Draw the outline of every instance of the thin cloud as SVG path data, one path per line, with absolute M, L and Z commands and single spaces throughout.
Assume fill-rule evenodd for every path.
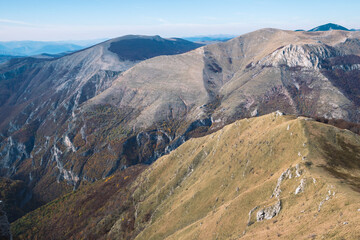
M 221 20 L 221 18 L 209 16 L 205 16 L 201 17 L 201 19 L 209 21 L 214 21 Z
M 0 19 L 0 24 L 2 23 L 9 24 L 24 25 L 26 25 L 31 26 L 32 24 L 26 22 L 14 20 L 8 19 Z
M 166 20 L 162 18 L 157 18 L 156 20 L 161 23 L 164 24 L 169 24 L 169 21 Z

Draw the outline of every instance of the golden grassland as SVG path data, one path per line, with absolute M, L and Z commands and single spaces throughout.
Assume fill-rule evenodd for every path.
M 101 186 L 126 181 L 128 207 L 119 212 L 115 204 L 110 204 L 118 214 L 112 216 L 111 221 L 100 232 L 102 220 L 92 221 L 93 229 L 85 225 L 77 232 L 77 236 L 96 236 L 88 233 L 95 229 L 103 234 L 97 239 L 266 239 L 360 239 L 360 195 L 359 191 L 360 167 L 360 136 L 353 133 L 307 119 L 303 117 L 285 116 L 274 113 L 260 117 L 241 120 L 229 125 L 214 133 L 204 137 L 191 139 L 169 154 L 159 159 L 143 171 L 136 171 L 140 175 L 128 178 L 125 173 L 119 177 L 110 177 L 93 186 Z M 24 236 L 42 236 L 30 229 L 49 224 L 38 217 L 55 203 L 51 203 L 11 224 L 15 237 Z M 281 211 L 271 219 L 257 222 L 256 215 L 259 210 L 272 205 L 281 200 Z M 73 204 L 83 198 L 80 190 L 72 194 L 71 201 L 63 200 L 62 205 Z M 285 171 L 287 175 L 281 180 L 279 197 L 272 197 L 279 178 Z M 79 211 L 67 215 L 72 221 L 79 220 Z M 90 218 L 90 208 L 82 208 L 81 212 Z M 294 192 L 304 182 L 298 194 Z M 86 191 L 91 191 L 93 185 L 89 185 Z M 94 194 L 95 199 L 101 197 Z M 257 207 L 249 216 L 249 212 Z
M 355 239 L 360 236 L 360 228 L 357 223 L 360 217 L 360 205 L 359 192 L 350 188 L 354 187 L 327 170 L 332 167 L 324 148 L 327 142 L 332 142 L 334 137 L 347 139 L 345 145 L 355 144 L 358 149 L 349 153 L 347 148 L 340 148 L 337 155 L 347 155 L 349 162 L 356 161 L 358 166 L 360 162 L 359 136 L 352 133 L 302 118 L 271 114 L 263 117 L 243 120 L 234 123 L 211 135 L 197 139 L 191 139 L 169 155 L 158 160 L 138 178 L 139 184 L 135 192 L 135 199 L 138 199 L 138 219 L 145 218 L 145 214 L 151 214 L 151 220 L 141 227 L 145 229 L 138 235 L 137 239 L 253 239 L 261 238 L 272 239 L 280 237 L 284 239 L 333 238 Z M 282 181 L 280 198 L 283 205 L 279 215 L 270 220 L 256 222 L 256 210 L 251 217 L 251 221 L 255 223 L 248 226 L 248 215 L 250 210 L 257 206 L 262 207 L 274 204 L 278 200 L 270 198 L 280 175 L 288 169 L 292 170 L 292 178 Z M 346 174 L 360 176 L 359 168 L 346 169 L 341 165 L 337 167 Z M 304 192 L 294 195 L 295 190 L 299 185 L 302 178 L 306 182 Z M 320 203 L 327 197 L 329 190 L 333 193 L 319 210 Z M 298 178 L 295 172 L 297 163 L 302 173 Z M 339 148 L 335 143 L 327 148 Z

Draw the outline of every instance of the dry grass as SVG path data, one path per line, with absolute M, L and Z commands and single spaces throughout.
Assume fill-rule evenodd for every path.
M 277 116 L 273 113 L 262 117 L 242 120 L 227 126 L 221 130 L 207 136 L 190 140 L 168 155 L 157 160 L 136 178 L 129 179 L 124 175 L 122 179 L 128 181 L 127 190 L 131 193 L 132 211 L 123 211 L 116 215 L 103 215 L 103 209 L 98 209 L 95 213 L 89 208 L 81 208 L 82 213 L 93 220 L 96 212 L 100 223 L 81 222 L 82 226 L 77 228 L 76 237 L 99 236 L 105 239 L 122 239 L 126 237 L 140 239 L 339 239 L 359 239 L 360 231 L 358 224 L 360 217 L 360 210 L 359 192 L 354 190 L 358 183 L 360 137 L 346 130 L 341 130 L 328 125 L 292 116 Z M 271 198 L 279 177 L 287 168 L 291 172 L 292 178 L 286 177 L 281 184 L 280 196 L 282 208 L 279 214 L 270 220 L 256 222 L 256 214 L 259 209 L 270 206 L 278 201 L 275 197 Z M 44 220 L 36 222 L 44 212 L 56 203 L 52 203 L 16 222 L 13 226 L 16 234 L 22 233 L 20 227 L 29 234 L 35 234 L 31 227 L 44 225 L 50 227 Z M 114 182 L 118 177 L 111 177 L 101 183 L 87 188 L 87 192 Z M 82 191 L 71 197 L 71 203 L 76 205 L 84 196 Z M 305 190 L 295 196 L 295 190 L 300 184 L 302 178 L 305 182 Z M 72 218 L 77 214 L 73 221 L 80 221 L 79 211 L 65 215 Z M 252 213 L 248 225 L 249 211 L 256 206 L 260 207 Z M 301 175 L 297 177 L 296 170 L 301 170 Z M 109 204 L 114 207 L 114 211 L 118 211 L 116 205 Z M 96 226 L 96 235 L 91 229 Z M 99 195 L 92 195 L 96 200 Z
M 241 237 L 245 239 L 272 239 L 276 238 L 287 239 L 302 239 L 327 237 L 335 239 L 339 238 L 354 239 L 360 234 L 360 230 L 356 224 L 360 214 L 356 212 L 360 205 L 358 193 L 351 191 L 347 183 L 341 184 L 320 166 L 315 165 L 311 162 L 326 161 L 323 155 L 317 157 L 309 151 L 318 151 L 308 145 L 317 146 L 309 141 L 308 131 L 315 131 L 309 127 L 318 124 L 289 116 L 277 117 L 271 114 L 263 117 L 239 121 L 209 136 L 191 140 L 169 155 L 160 159 L 144 172 L 138 181 L 142 181 L 142 189 L 135 198 L 142 199 L 138 206 L 138 227 L 143 230 L 136 239 L 237 239 Z M 247 226 L 249 211 L 256 206 L 262 207 L 274 204 L 277 200 L 270 197 L 276 185 L 278 177 L 288 168 L 292 169 L 292 179 L 285 180 L 281 186 L 281 197 L 283 208 L 279 215 L 271 220 L 256 222 L 255 216 L 257 211 L 252 214 L 251 220 L 254 224 Z M 306 179 L 305 192 L 296 195 L 294 193 L 302 178 Z M 326 197 L 329 190 L 336 194 L 324 203 L 319 213 L 318 206 Z M 320 131 L 339 131 L 335 128 L 320 124 Z M 295 167 L 298 163 L 303 172 L 300 177 L 295 178 Z M 139 220 L 151 213 L 150 220 L 145 224 Z M 349 134 L 354 138 L 359 139 L 355 134 Z M 302 156 L 307 157 L 302 161 Z

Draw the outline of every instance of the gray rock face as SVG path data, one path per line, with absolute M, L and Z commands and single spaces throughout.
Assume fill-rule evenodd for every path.
M 265 220 L 269 220 L 278 215 L 281 210 L 281 200 L 277 200 L 279 201 L 273 205 L 266 208 L 262 209 L 258 211 L 256 217 L 258 222 Z
M 305 188 L 306 183 L 306 179 L 301 179 L 300 184 L 296 189 L 295 191 L 295 195 L 296 195 L 303 192 Z
M 6 213 L 3 209 L 4 206 L 2 201 L 0 199 L 0 239 L 3 240 L 12 240 L 12 236 L 10 230 L 10 224 L 8 221 L 8 219 Z
M 283 172 L 280 176 L 277 181 L 277 184 L 270 198 L 277 197 L 275 198 L 279 198 L 281 193 L 281 183 L 287 178 L 291 178 L 291 171 L 292 170 L 288 169 L 287 170 Z

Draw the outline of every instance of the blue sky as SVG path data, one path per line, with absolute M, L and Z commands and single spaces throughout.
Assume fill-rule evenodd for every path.
M 360 28 L 360 1 L 306 0 L 299 1 L 279 0 L 268 1 L 262 0 L 245 1 L 239 0 L 166 0 L 39 0 L 0 0 L 0 41 L 19 40 L 77 40 L 115 37 L 128 34 L 160 35 L 166 37 L 181 37 L 199 35 L 228 34 L 238 35 L 258 29 L 268 27 L 284 29 L 308 29 L 329 22 L 337 23 L 349 28 Z

